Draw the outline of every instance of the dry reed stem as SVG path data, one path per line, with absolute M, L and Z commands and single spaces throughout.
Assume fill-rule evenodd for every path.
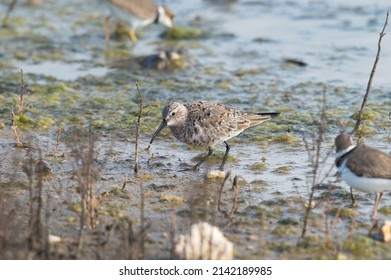
M 44 214 L 43 187 L 43 179 L 44 175 L 42 169 L 34 167 L 34 159 L 33 153 L 31 148 L 29 148 L 29 158 L 30 169 L 34 172 L 31 172 L 31 176 L 35 176 L 28 179 L 33 183 L 29 185 L 30 199 L 29 204 L 30 202 L 29 224 L 28 231 L 27 240 L 29 247 L 30 252 L 34 252 L 39 251 L 43 248 L 44 257 L 47 259 L 49 258 L 49 253 L 48 236 L 44 233 L 46 233 L 48 229 L 45 229 L 42 219 L 42 214 Z M 42 159 L 42 152 L 39 148 L 39 158 Z M 29 143 L 28 147 L 32 147 L 32 143 Z
M 80 198 L 81 212 L 79 216 L 79 230 L 77 242 L 77 249 L 76 253 L 77 257 L 81 257 L 84 240 L 83 239 L 86 224 L 89 229 L 95 228 L 97 220 L 96 203 L 93 193 L 94 176 L 96 175 L 97 171 L 94 163 L 97 156 L 95 148 L 97 139 L 96 136 L 90 134 L 85 136 L 76 134 L 70 143 L 72 150 L 72 155 L 74 158 L 76 165 L 74 169 L 75 171 L 80 194 Z
M 54 160 L 58 159 L 57 158 L 58 148 L 59 150 L 60 139 L 61 135 L 64 130 L 63 128 L 58 128 L 56 132 L 56 143 L 55 148 L 53 154 Z
M 121 242 L 119 250 L 120 254 L 120 257 L 124 259 L 137 259 L 138 254 L 139 250 L 136 246 L 137 246 L 137 240 L 138 238 L 134 232 L 133 228 L 133 224 L 131 220 L 127 217 L 125 217 L 118 225 L 121 234 Z M 114 229 L 117 225 L 113 225 Z
M 15 137 L 16 143 L 16 147 L 24 147 L 23 143 L 21 142 L 18 130 L 15 119 L 15 115 L 13 107 L 11 107 L 12 118 L 11 121 L 11 127 Z
M 376 70 L 379 59 L 380 59 L 381 45 L 382 38 L 386 35 L 385 30 L 388 23 L 389 11 L 387 11 L 385 22 L 382 31 L 380 32 L 377 47 L 377 51 L 375 59 L 370 75 L 367 85 L 366 92 L 364 96 L 363 100 L 357 121 L 353 130 L 351 134 L 358 132 L 361 124 L 364 109 L 366 104 L 368 100 L 371 89 L 372 83 Z M 352 205 L 355 205 L 355 201 L 352 187 L 350 187 L 350 192 L 352 201 Z M 362 136 L 363 129 L 361 129 L 357 139 L 357 143 L 361 140 Z
M 23 111 L 24 105 L 23 107 L 24 99 L 24 95 L 26 88 L 26 84 L 24 82 L 23 69 L 21 69 L 20 72 L 20 95 L 21 96 L 17 97 L 17 104 L 16 106 L 18 107 L 19 115 L 23 115 Z
M 5 28 L 8 26 L 8 20 L 11 13 L 14 9 L 17 3 L 17 0 L 13 0 L 8 6 L 8 8 L 4 17 L 2 21 L 2 27 Z
M 21 68 L 20 73 L 20 94 L 18 98 L 17 96 L 17 102 L 16 107 L 18 108 L 18 112 L 19 116 L 24 115 L 24 114 L 26 110 L 29 105 L 27 104 L 25 104 L 25 100 L 27 97 L 27 86 L 24 81 L 23 71 Z
M 24 81 L 23 71 L 21 68 L 20 73 L 20 85 L 19 96 L 16 97 L 16 103 L 15 107 L 17 108 L 19 117 L 23 116 L 25 112 L 30 105 L 26 103 L 27 95 L 27 86 Z M 11 107 L 12 118 L 11 121 L 12 122 L 11 127 L 13 132 L 15 136 L 16 143 L 16 147 L 26 147 L 24 146 L 20 139 L 18 128 L 16 124 L 16 118 L 14 110 L 14 107 Z
M 121 190 L 124 191 L 126 187 L 127 179 L 127 173 L 126 175 L 125 173 L 124 178 L 123 184 Z
M 374 77 L 378 62 L 380 58 L 381 46 L 381 42 L 383 37 L 386 35 L 385 30 L 388 23 L 389 11 L 387 11 L 386 18 L 382 31 L 380 33 L 378 42 L 377 47 L 377 52 L 372 70 L 371 71 L 367 86 L 366 92 L 364 96 L 364 97 L 356 124 L 352 133 L 353 134 L 358 131 L 362 120 L 363 111 L 366 104 L 368 100 L 371 89 L 372 82 Z M 362 132 L 361 134 L 360 132 L 358 142 L 361 137 Z
M 305 147 L 307 151 L 308 155 L 312 168 L 312 173 L 311 190 L 308 202 L 308 205 L 305 210 L 304 220 L 303 227 L 301 235 L 301 238 L 304 238 L 306 234 L 309 216 L 314 198 L 315 191 L 318 180 L 320 165 L 320 164 L 325 161 L 321 161 L 321 152 L 323 140 L 324 135 L 327 122 L 326 112 L 327 106 L 326 92 L 326 88 L 324 88 L 323 93 L 323 103 L 321 112 L 321 116 L 319 128 L 317 137 L 315 140 L 315 154 L 311 154 L 311 150 L 305 138 L 304 139 Z
M 139 148 L 140 128 L 142 115 L 143 105 L 144 99 L 140 91 L 137 82 L 136 85 L 138 95 L 137 95 L 139 103 L 139 109 L 137 117 L 136 130 L 136 134 L 135 153 L 135 162 L 134 171 L 137 176 L 139 169 Z

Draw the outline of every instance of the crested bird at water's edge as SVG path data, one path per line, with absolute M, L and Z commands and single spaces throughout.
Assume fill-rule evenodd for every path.
M 150 143 L 151 145 L 155 138 L 165 126 L 169 127 L 173 135 L 180 141 L 192 146 L 204 147 L 208 147 L 208 154 L 191 169 L 198 170 L 200 166 L 213 152 L 211 146 L 221 143 L 225 143 L 226 147 L 225 153 L 219 170 L 223 170 L 225 162 L 227 159 L 230 147 L 226 141 L 238 135 L 245 130 L 277 117 L 280 113 L 253 113 L 241 111 L 233 108 L 228 107 L 222 104 L 213 103 L 206 101 L 200 101 L 184 104 L 176 102 L 171 103 L 165 106 L 162 112 L 162 120 L 160 125 L 152 137 Z
M 381 151 L 361 143 L 354 145 L 351 137 L 347 134 L 340 134 L 335 138 L 336 152 L 336 158 L 335 163 L 342 178 L 349 186 L 359 191 L 367 193 L 372 193 L 376 195 L 375 202 L 371 218 L 376 219 L 378 207 L 381 201 L 382 197 L 384 191 L 391 191 L 391 156 Z

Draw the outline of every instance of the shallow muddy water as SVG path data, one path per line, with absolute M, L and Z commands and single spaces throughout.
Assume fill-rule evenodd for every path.
M 335 258 L 379 259 L 391 257 L 390 245 L 367 238 L 374 196 L 355 192 L 357 207 L 351 208 L 348 186 L 337 178 L 333 155 L 333 140 L 342 131 L 352 131 L 365 91 L 377 50 L 377 41 L 390 5 L 389 1 L 243 1 L 164 1 L 176 12 L 176 25 L 192 32 L 194 37 L 170 40 L 163 36 L 164 27 L 152 26 L 140 30 L 140 41 L 135 46 L 120 30 L 115 33 L 115 20 L 111 21 L 111 41 L 109 47 L 105 45 L 102 23 L 108 12 L 95 1 L 71 1 L 51 0 L 28 6 L 23 0 L 10 14 L 7 27 L 0 28 L 0 185 L 9 201 L 22 205 L 28 203 L 28 178 L 22 168 L 32 158 L 36 161 L 42 157 L 53 171 L 44 181 L 45 199 L 50 218 L 47 225 L 50 234 L 61 236 L 67 245 L 52 254 L 51 258 L 123 258 L 123 255 L 93 253 L 97 235 L 106 233 L 105 228 L 127 217 L 133 221 L 136 228 L 141 226 L 141 185 L 145 196 L 144 218 L 149 225 L 144 258 L 171 259 L 171 233 L 184 234 L 195 221 L 207 221 L 217 225 L 234 245 L 236 259 L 330 259 Z M 231 140 L 230 158 L 225 169 L 239 176 L 240 188 L 237 213 L 230 219 L 215 208 L 222 179 L 206 179 L 207 172 L 218 168 L 225 147 L 216 147 L 217 158 L 209 159 L 197 173 L 178 171 L 197 162 L 196 157 L 207 150 L 190 148 L 174 139 L 166 128 L 149 149 L 145 150 L 154 131 L 159 124 L 163 106 L 172 101 L 188 102 L 194 100 L 207 100 L 250 111 L 279 111 L 280 116 Z M 391 38 L 388 33 L 382 40 L 382 49 L 366 111 L 363 138 L 365 142 L 386 152 L 391 151 L 390 137 L 391 85 L 390 75 L 391 55 Z M 75 144 L 75 127 L 81 127 L 98 137 L 94 144 L 94 173 L 93 194 L 101 200 L 96 209 L 98 224 L 95 230 L 86 230 L 85 253 L 74 254 L 73 248 L 79 229 L 80 202 L 78 172 L 84 165 L 71 154 L 85 151 Z M 321 178 L 328 175 L 315 192 L 315 207 L 311 212 L 306 239 L 299 239 L 303 225 L 303 218 L 309 195 L 313 171 L 304 140 L 313 148 L 312 141 L 318 134 L 324 91 L 327 99 L 327 122 L 321 154 L 322 162 Z M 32 149 L 15 148 L 15 137 L 10 125 L 11 109 L 19 95 L 20 68 L 23 72 L 28 91 L 25 118 L 16 118 L 22 143 L 28 143 Z M 145 107 L 140 134 L 140 175 L 137 179 L 133 173 L 135 134 L 138 108 L 136 82 L 143 94 Z M 146 67 L 145 58 L 158 57 L 166 49 L 186 49 L 183 63 L 173 65 L 166 61 L 157 67 Z M 386 193 L 380 206 L 379 219 L 391 219 L 391 195 Z M 222 194 L 222 209 L 231 210 L 233 195 L 229 179 Z M 64 129 L 59 138 L 58 158 L 52 157 L 56 144 L 56 130 Z M 120 243 L 114 234 L 106 247 L 112 249 Z M 0 16 L 4 15 L 9 1 L 0 1 Z M 22 255 L 7 253 L 3 258 L 26 258 Z M 15 220 L 25 222 L 26 208 Z M 122 191 L 123 181 L 129 180 Z

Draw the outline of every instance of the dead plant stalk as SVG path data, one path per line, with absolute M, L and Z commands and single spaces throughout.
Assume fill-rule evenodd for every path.
M 53 155 L 55 161 L 57 159 L 57 155 L 59 147 L 60 142 L 60 138 L 62 133 L 64 130 L 63 128 L 58 128 L 56 132 L 56 143 Z
M 301 235 L 301 238 L 304 238 L 306 234 L 309 216 L 310 212 L 312 208 L 316 186 L 319 182 L 318 175 L 320 175 L 320 169 L 322 169 L 321 165 L 325 160 L 321 161 L 321 152 L 324 134 L 325 132 L 325 127 L 327 123 L 326 110 L 327 105 L 326 94 L 326 87 L 323 91 L 323 103 L 322 107 L 320 123 L 319 127 L 318 134 L 315 140 L 315 154 L 312 154 L 308 142 L 304 139 L 305 147 L 308 153 L 309 159 L 311 163 L 312 171 L 311 190 L 308 202 L 308 205 L 306 205 L 305 210 L 304 220 L 303 227 Z
M 135 162 L 134 171 L 137 176 L 139 169 L 139 148 L 140 128 L 142 115 L 143 105 L 144 100 L 142 95 L 140 91 L 137 83 L 136 82 L 137 91 L 138 95 L 137 95 L 139 103 L 139 109 L 137 117 L 136 130 L 136 134 L 135 153 Z
M 4 17 L 2 21 L 2 27 L 4 28 L 8 26 L 8 20 L 11 13 L 14 9 L 17 3 L 17 0 L 13 0 L 8 6 L 8 8 Z
M 19 116 L 22 116 L 30 105 L 26 103 L 27 96 L 28 92 L 27 91 L 27 86 L 24 81 L 24 78 L 23 71 L 21 68 L 20 73 L 20 92 L 18 98 L 17 96 L 16 107 L 17 107 Z
M 12 130 L 14 133 L 16 142 L 16 146 L 18 147 L 22 147 L 23 145 L 21 141 L 20 142 L 20 138 L 17 125 L 16 124 L 16 120 L 14 110 L 12 106 L 11 108 L 12 118 L 11 122 L 12 122 L 11 126 Z
M 380 33 L 378 42 L 377 47 L 377 53 L 375 59 L 368 82 L 366 92 L 364 96 L 363 100 L 357 121 L 353 131 L 352 134 L 358 131 L 359 128 L 362 120 L 363 112 L 365 106 L 368 100 L 371 89 L 372 83 L 376 70 L 379 59 L 380 59 L 381 45 L 382 38 L 386 35 L 385 30 L 388 23 L 389 11 L 387 11 L 386 18 L 382 31 Z M 361 138 L 361 134 L 360 137 L 358 138 Z

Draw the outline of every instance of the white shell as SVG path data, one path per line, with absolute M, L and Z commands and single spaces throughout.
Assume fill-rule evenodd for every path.
M 216 227 L 205 222 L 201 222 L 191 226 L 190 233 L 184 235 L 180 235 L 175 247 L 175 253 L 179 258 L 189 260 L 228 260 L 233 258 L 233 243 L 226 239 L 221 231 Z

